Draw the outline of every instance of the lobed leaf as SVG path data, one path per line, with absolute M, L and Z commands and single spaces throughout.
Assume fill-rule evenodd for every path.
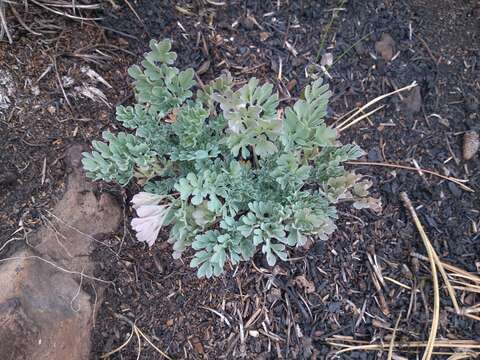
M 116 118 L 127 131 L 103 133 L 103 141 L 92 141 L 92 152 L 83 154 L 82 162 L 88 176 L 93 179 L 115 182 L 125 187 L 133 178 L 144 190 L 133 198 L 138 215 L 132 223 L 139 239 L 153 245 L 162 227 L 170 229 L 168 242 L 172 244 L 174 258 L 180 258 L 185 250 L 191 249 L 194 253 L 189 265 L 197 270 L 198 277 L 219 276 L 229 264 L 236 265 L 251 258 L 258 252 L 262 253 L 271 267 L 279 260 L 286 261 L 290 248 L 306 246 L 308 239 L 325 240 L 335 231 L 336 204 L 349 201 L 355 209 L 381 210 L 381 202 L 368 194 L 372 183 L 346 170 L 342 164 L 346 161 L 356 159 L 365 153 L 354 144 L 341 145 L 337 138 L 337 132 L 325 123 L 331 93 L 328 86 L 319 79 L 306 86 L 302 97 L 291 106 L 280 110 L 278 96 L 272 84 L 262 84 L 255 77 L 239 88 L 235 88 L 232 76 L 228 72 L 197 89 L 193 69 L 180 70 L 173 66 L 177 56 L 172 50 L 170 41 L 150 41 L 150 50 L 141 64 L 130 67 L 129 74 L 134 80 L 136 102 L 132 105 L 116 107 Z

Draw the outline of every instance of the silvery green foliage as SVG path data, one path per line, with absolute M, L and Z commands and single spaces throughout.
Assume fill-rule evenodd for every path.
M 351 200 L 356 208 L 379 208 L 379 202 L 369 197 L 367 190 L 372 184 L 345 170 L 341 163 L 360 157 L 363 153 L 356 145 L 340 145 L 335 130 L 325 124 L 326 109 L 331 94 L 327 85 L 318 79 L 306 87 L 303 96 L 293 106 L 280 109 L 278 97 L 270 84 L 261 85 L 255 77 L 239 89 L 235 89 L 231 75 L 225 74 L 208 85 L 199 87 L 193 78 L 193 69 L 181 71 L 172 66 L 176 57 L 168 40 L 150 43 L 151 50 L 139 66 L 130 67 L 129 73 L 135 80 L 136 105 L 117 108 L 117 118 L 129 132 L 103 133 L 105 142 L 93 141 L 93 153 L 85 153 L 83 163 L 89 177 L 126 185 L 132 178 L 144 186 L 144 191 L 134 197 L 133 202 L 139 218 L 133 224 L 140 240 L 153 244 L 161 226 L 171 225 L 169 242 L 173 244 L 174 257 L 180 257 L 184 250 L 191 248 L 196 252 L 189 265 L 198 268 L 198 277 L 222 274 L 226 263 L 234 264 L 250 259 L 258 251 L 262 252 L 271 266 L 279 259 L 287 260 L 289 247 L 303 246 L 309 238 L 325 240 L 335 230 L 336 204 L 342 200 Z

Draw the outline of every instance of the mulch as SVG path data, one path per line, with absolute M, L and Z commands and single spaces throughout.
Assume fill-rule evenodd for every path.
M 134 101 L 126 71 L 147 50 L 149 38 L 172 38 L 180 67 L 193 67 L 205 82 L 228 69 L 239 83 L 253 76 L 274 84 L 287 105 L 296 99 L 306 83 L 306 72 L 323 72 L 320 61 L 332 55 L 334 63 L 325 75 L 334 93 L 329 111 L 329 122 L 376 97 L 416 81 L 419 91 L 398 94 L 381 102 L 386 107 L 341 134 L 341 142 L 357 142 L 367 153 L 365 161 L 401 164 L 434 170 L 441 174 L 469 180 L 468 187 L 480 189 L 480 161 L 478 155 L 469 161 L 462 160 L 462 138 L 466 130 L 480 130 L 478 103 L 480 99 L 479 37 L 480 19 L 476 2 L 429 1 L 228 1 L 160 1 L 139 0 L 108 5 L 98 14 L 105 18 L 96 24 L 63 20 L 60 39 L 36 43 L 27 32 L 17 29 L 13 46 L 1 43 L 1 59 L 19 83 L 14 105 L 0 119 L 0 165 L 13 175 L 0 194 L 0 246 L 15 237 L 20 241 L 41 222 L 42 214 L 62 193 L 66 170 L 61 157 L 67 144 L 95 140 L 104 129 L 115 129 L 114 106 Z M 388 343 L 399 317 L 396 341 L 426 341 L 431 321 L 433 292 L 429 264 L 414 254 L 427 254 L 399 194 L 407 192 L 438 254 L 444 261 L 476 274 L 480 271 L 480 202 L 477 193 L 466 192 L 456 185 L 425 174 L 376 166 L 350 165 L 373 181 L 372 192 L 383 200 L 382 214 L 341 206 L 337 232 L 327 241 L 317 241 L 308 249 L 293 250 L 290 260 L 270 268 L 259 256 L 213 280 L 199 280 L 188 265 L 190 253 L 181 260 L 172 260 L 170 245 L 160 241 L 150 250 L 137 242 L 127 224 L 131 210 L 125 205 L 125 227 L 104 239 L 117 251 L 116 255 L 100 246 L 95 254 L 99 264 L 98 278 L 114 281 L 115 286 L 104 289 L 104 300 L 95 322 L 92 359 L 121 346 L 132 332 L 131 320 L 161 350 L 173 358 L 198 359 L 243 358 L 260 359 L 309 359 L 333 357 L 337 349 L 328 344 L 330 338 L 340 335 L 360 340 Z M 109 104 L 71 97 L 72 109 L 66 103 L 54 68 L 39 81 L 40 95 L 33 95 L 31 88 L 56 57 L 59 77 L 70 76 L 79 84 L 87 81 L 79 69 L 86 64 L 112 84 L 112 89 L 97 84 L 105 93 Z M 441 317 L 437 338 L 479 340 L 480 322 L 447 311 L 453 304 L 441 288 Z M 386 61 L 374 48 L 384 33 L 393 38 L 393 59 Z M 101 183 L 101 190 L 114 193 L 124 205 L 137 189 L 133 185 L 124 189 Z M 110 358 L 137 359 L 138 343 L 135 335 L 129 344 Z M 479 294 L 456 291 L 462 307 L 479 303 Z M 350 359 L 374 359 L 382 355 L 378 352 L 356 351 L 339 356 Z M 158 351 L 142 340 L 140 359 L 161 359 Z M 14 248 L 15 240 L 0 255 L 5 256 Z M 416 355 L 396 352 L 408 359 Z

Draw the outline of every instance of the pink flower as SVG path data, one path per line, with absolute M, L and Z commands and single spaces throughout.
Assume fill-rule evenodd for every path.
M 138 209 L 140 206 L 147 205 L 156 205 L 166 196 L 160 195 L 158 195 L 146 192 L 141 192 L 135 195 L 134 195 L 131 201 L 132 204 L 134 209 Z
M 147 243 L 151 247 L 157 239 L 160 230 L 164 223 L 171 206 L 169 205 L 143 205 L 136 209 L 138 217 L 133 219 L 131 223 L 132 228 L 136 231 L 136 236 L 138 241 Z

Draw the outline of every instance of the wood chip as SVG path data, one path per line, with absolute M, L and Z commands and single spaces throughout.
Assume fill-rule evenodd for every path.
M 314 283 L 306 279 L 307 278 L 303 275 L 299 275 L 301 276 L 297 276 L 294 280 L 294 283 L 299 286 L 305 289 L 306 293 L 309 294 L 315 292 L 315 287 Z
M 391 61 L 395 53 L 395 42 L 392 37 L 388 34 L 387 33 L 383 33 L 380 40 L 375 43 L 375 49 L 378 54 L 387 62 Z
M 479 134 L 475 131 L 471 130 L 473 131 L 469 131 L 465 132 L 463 140 L 463 158 L 468 161 L 469 160 L 473 158 L 477 152 L 479 148 L 480 144 Z

